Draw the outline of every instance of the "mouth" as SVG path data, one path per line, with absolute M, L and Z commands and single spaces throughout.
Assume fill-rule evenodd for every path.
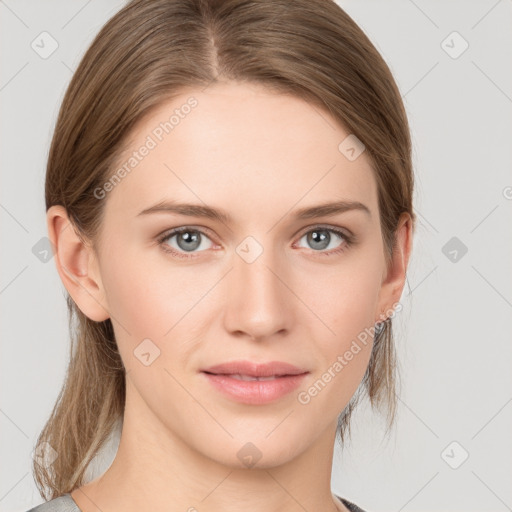
M 277 378 L 284 377 L 287 375 L 275 375 L 264 377 L 260 377 L 248 375 L 234 374 L 217 374 L 208 372 L 204 372 L 210 375 L 223 375 L 230 378 L 237 380 L 246 381 L 261 381 L 274 380 Z
M 272 362 L 259 364 L 248 361 L 235 361 L 214 366 L 201 371 L 211 385 L 223 395 L 237 402 L 254 405 L 274 402 L 290 393 L 299 386 L 305 376 L 310 372 L 306 369 L 283 362 Z
M 251 361 L 241 360 L 236 361 L 232 361 L 212 366 L 202 370 L 204 372 L 210 374 L 236 376 L 253 378 L 276 377 L 280 377 L 308 373 L 307 369 L 289 363 L 278 361 L 273 361 L 265 363 L 256 363 Z

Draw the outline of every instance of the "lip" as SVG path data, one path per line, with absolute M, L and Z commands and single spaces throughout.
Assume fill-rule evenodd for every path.
M 275 361 L 264 363 L 258 363 L 250 361 L 238 360 L 212 366 L 201 371 L 210 373 L 227 375 L 240 374 L 255 377 L 263 377 L 287 375 L 297 375 L 308 372 L 308 369 L 301 368 L 285 362 Z
M 249 361 L 232 361 L 200 370 L 213 387 L 237 402 L 255 405 L 269 403 L 277 400 L 288 394 L 298 387 L 305 376 L 310 372 L 306 369 L 300 368 L 288 363 L 276 361 L 265 363 L 256 363 Z M 236 374 L 255 378 L 262 377 L 275 377 L 270 380 L 240 380 L 234 377 Z

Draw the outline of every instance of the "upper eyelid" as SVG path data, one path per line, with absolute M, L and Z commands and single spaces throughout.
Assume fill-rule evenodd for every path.
M 169 238 L 182 232 L 191 231 L 197 231 L 211 239 L 212 237 L 211 233 L 209 229 L 204 227 L 195 227 L 191 225 L 183 225 L 185 226 L 180 226 L 166 230 L 159 235 L 157 235 L 157 239 L 161 240 Z
M 317 224 L 304 228 L 297 233 L 300 233 L 305 234 L 315 229 L 322 229 L 335 231 L 339 231 L 347 236 L 353 236 L 352 232 L 346 228 L 338 226 L 333 226 L 322 224 Z

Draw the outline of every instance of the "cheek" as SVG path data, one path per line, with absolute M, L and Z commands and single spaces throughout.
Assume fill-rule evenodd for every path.
M 312 314 L 317 316 L 316 323 L 326 334 L 320 338 L 329 340 L 328 347 L 340 349 L 351 339 L 355 338 L 366 329 L 374 326 L 376 311 L 381 283 L 381 272 L 382 264 L 371 251 L 355 254 L 327 272 L 306 278 L 302 280 L 300 296 L 310 297 L 309 305 Z
M 377 257 L 379 253 L 376 248 L 369 248 L 348 258 L 329 273 L 325 273 L 320 280 L 308 279 L 306 285 L 313 293 L 312 309 L 317 317 L 311 320 L 315 325 L 313 334 L 321 360 L 317 372 L 302 389 L 303 393 L 298 401 L 305 406 L 311 404 L 314 409 L 323 410 L 334 416 L 340 413 L 350 400 L 360 383 L 367 369 L 373 346 L 374 325 L 382 274 L 382 261 Z
M 354 272 L 339 275 L 328 283 L 328 293 L 318 294 L 316 301 L 317 318 L 311 320 L 315 322 L 314 337 L 320 360 L 317 371 L 301 389 L 301 393 L 297 398 L 306 415 L 315 416 L 320 413 L 333 418 L 340 414 L 349 402 L 360 384 L 368 366 L 373 346 L 373 332 L 375 309 L 379 290 L 377 273 Z
M 217 277 L 186 269 L 166 260 L 165 255 L 157 254 L 158 248 L 153 248 L 149 256 L 141 251 L 125 252 L 122 257 L 113 251 L 107 260 L 107 267 L 102 270 L 102 277 L 118 345 L 126 367 L 130 367 L 134 352 L 144 340 L 150 339 L 161 352 L 155 363 L 171 366 L 184 358 L 193 347 L 189 340 L 194 337 L 195 331 L 201 324 L 200 318 L 206 317 L 211 306 L 208 300 L 201 300 Z M 173 354 L 167 354 L 172 339 L 179 343 L 173 346 Z M 187 346 L 180 348 L 180 343 Z
M 174 312 L 173 308 L 179 307 L 180 301 L 175 300 L 182 292 L 178 272 L 169 266 L 165 267 L 162 263 L 163 259 L 158 253 L 158 248 L 137 249 L 118 251 L 117 247 L 128 246 L 125 242 L 116 242 L 112 240 L 108 250 L 105 268 L 102 269 L 102 278 L 105 288 L 110 311 L 113 317 L 123 324 L 128 331 L 146 336 L 150 333 L 156 336 L 160 336 L 171 327 L 173 318 L 180 312 Z

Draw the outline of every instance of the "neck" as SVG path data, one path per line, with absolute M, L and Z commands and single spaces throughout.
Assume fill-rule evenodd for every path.
M 315 442 L 294 458 L 276 465 L 270 458 L 264 466 L 242 468 L 223 464 L 206 456 L 184 442 L 176 432 L 171 432 L 160 422 L 145 414 L 133 414 L 127 397 L 122 433 L 116 456 L 112 464 L 103 475 L 72 492 L 72 497 L 83 512 L 99 512 L 107 510 L 122 510 L 126 512 L 149 510 L 156 512 L 182 511 L 193 512 L 237 512 L 244 510 L 255 512 L 301 512 L 313 510 L 335 511 L 348 509 L 331 493 L 330 487 L 334 441 L 336 429 L 336 424 L 320 434 Z

